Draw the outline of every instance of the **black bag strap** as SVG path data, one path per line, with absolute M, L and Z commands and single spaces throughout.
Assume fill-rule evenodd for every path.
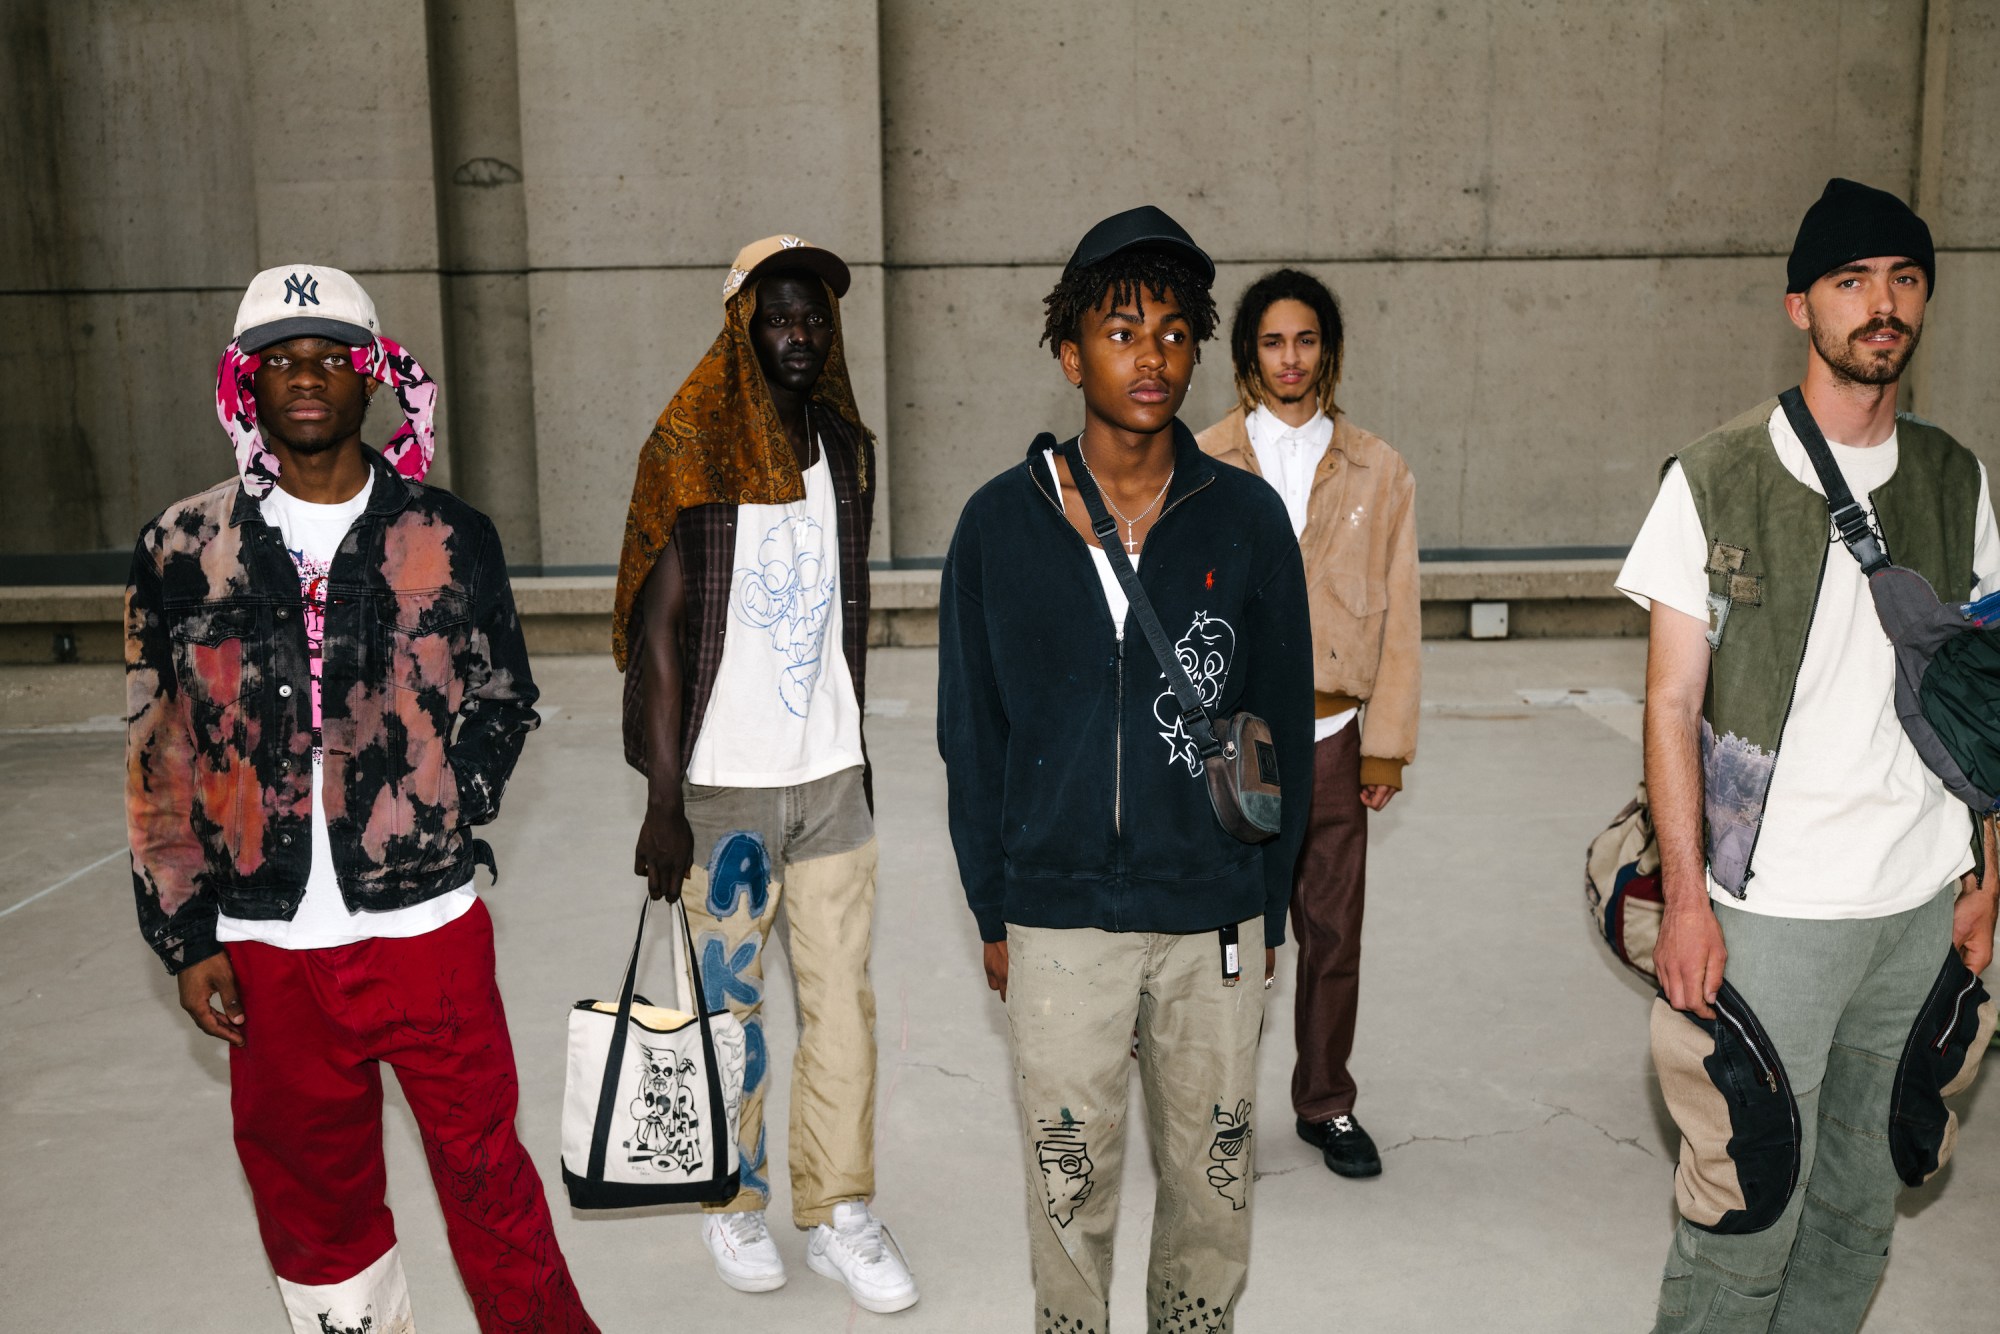
M 1843 542 L 1859 563 L 1865 575 L 1871 575 L 1891 565 L 1892 561 L 1870 523 L 1866 512 L 1856 501 L 1798 387 L 1794 386 L 1780 394 L 1779 401 L 1794 432 L 1799 439 L 1820 480 L 1829 512 Z
M 1163 671 L 1180 708 L 1180 717 L 1204 761 L 1223 752 L 1214 734 L 1213 719 L 1163 629 L 1134 568 L 1094 480 L 1081 458 L 1080 435 L 1057 448 L 1052 436 L 1044 434 L 1045 448 L 1058 449 L 1070 467 L 1071 479 L 1087 511 L 1094 532 Z
M 585 1177 L 590 1182 L 602 1182 L 609 1144 L 612 1112 L 617 1096 L 636 985 L 636 971 L 643 946 L 650 895 L 645 895 L 642 904 L 634 943 L 622 984 L 618 1008 L 599 1093 Z M 685 907 L 676 903 L 684 941 L 690 989 L 688 998 L 699 1024 L 712 1108 L 724 1106 L 710 1019 Z M 727 1118 L 711 1117 L 715 1124 L 715 1153 L 711 1161 L 719 1165 L 727 1161 Z

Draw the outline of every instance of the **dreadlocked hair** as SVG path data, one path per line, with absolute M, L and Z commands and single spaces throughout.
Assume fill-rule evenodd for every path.
M 1121 251 L 1100 262 L 1065 274 L 1044 300 L 1046 316 L 1042 339 L 1059 358 L 1061 342 L 1080 338 L 1082 317 L 1109 297 L 1111 306 L 1136 305 L 1143 311 L 1144 296 L 1163 302 L 1171 291 L 1188 322 L 1198 361 L 1200 343 L 1213 338 L 1219 318 L 1207 280 L 1183 258 L 1169 252 L 1138 249 Z
M 1230 339 L 1236 390 L 1240 403 L 1246 414 L 1268 400 L 1260 369 L 1258 334 L 1263 315 L 1279 300 L 1296 300 L 1314 311 L 1319 325 L 1322 350 L 1313 383 L 1319 408 L 1330 417 L 1335 413 L 1335 390 L 1340 377 L 1344 350 L 1344 327 L 1338 302 L 1329 289 L 1315 277 L 1300 270 L 1282 267 L 1259 278 L 1242 295 L 1234 317 Z

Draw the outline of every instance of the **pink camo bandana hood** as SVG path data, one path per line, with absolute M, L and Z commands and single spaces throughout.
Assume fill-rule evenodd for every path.
M 370 346 L 351 348 L 357 371 L 387 386 L 394 393 L 404 415 L 405 422 L 381 451 L 400 476 L 422 481 L 431 466 L 435 450 L 434 416 L 438 387 L 415 359 L 394 341 L 379 335 Z M 242 353 L 233 340 L 225 349 L 218 365 L 216 400 L 217 417 L 232 440 L 243 488 L 251 496 L 261 500 L 276 483 L 280 462 L 268 446 L 257 423 L 252 378 L 261 361 L 259 355 Z

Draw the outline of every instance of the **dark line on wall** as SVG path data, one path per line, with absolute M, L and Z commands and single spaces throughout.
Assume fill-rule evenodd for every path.
M 1639 261 L 1644 262 L 1727 259 L 1785 259 L 1789 251 L 1674 251 L 1638 253 L 1602 252 L 1566 254 L 1384 255 L 1244 258 L 1219 256 L 1217 266 L 1247 266 L 1282 264 L 1318 266 Z M 721 263 L 697 264 L 628 264 L 536 266 L 514 269 L 429 268 L 352 270 L 356 277 L 401 276 L 458 277 L 585 273 L 722 272 Z M 0 297 L 79 297 L 125 295 L 238 295 L 242 285 L 168 285 L 164 286 L 0 288 Z M 850 268 L 902 272 L 995 269 L 1051 269 L 1061 267 L 1062 259 L 974 260 L 928 262 L 850 262 Z M 1938 254 L 2000 255 L 2000 247 L 1945 247 L 1937 247 Z

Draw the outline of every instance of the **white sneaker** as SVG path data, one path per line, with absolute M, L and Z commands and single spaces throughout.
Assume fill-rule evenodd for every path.
M 837 1203 L 832 1224 L 819 1224 L 809 1233 L 808 1264 L 816 1273 L 843 1283 L 856 1303 L 865 1310 L 878 1313 L 902 1311 L 918 1301 L 917 1286 L 896 1242 L 884 1224 L 874 1216 L 865 1202 Z
M 743 1292 L 764 1292 L 782 1287 L 786 1281 L 783 1262 L 767 1227 L 764 1210 L 704 1214 L 701 1235 L 711 1255 L 718 1275 L 728 1286 Z

